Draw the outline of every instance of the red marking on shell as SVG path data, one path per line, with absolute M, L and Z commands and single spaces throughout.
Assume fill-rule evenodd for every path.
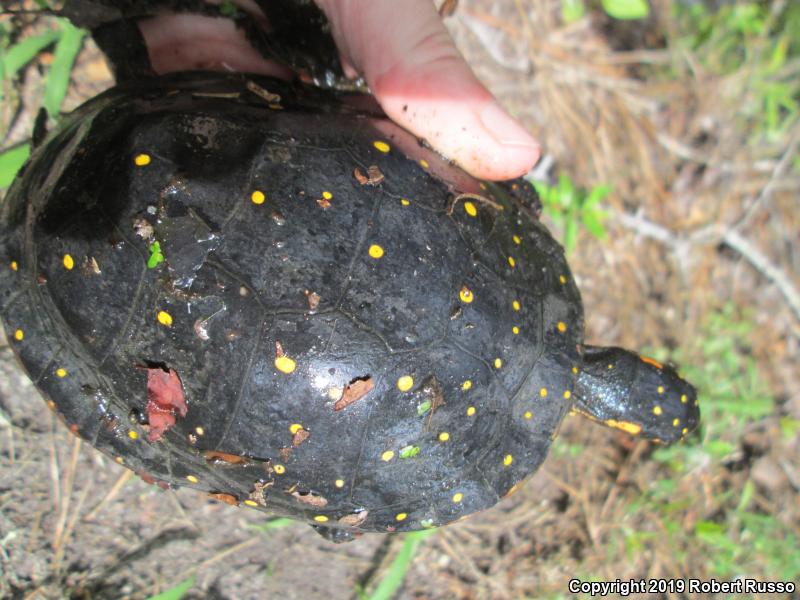
M 158 367 L 148 368 L 147 393 L 148 399 L 146 407 L 149 427 L 147 438 L 149 442 L 158 441 L 164 433 L 175 425 L 177 416 L 185 416 L 188 409 L 185 399 L 181 381 L 176 371 L 172 369 L 165 371 Z

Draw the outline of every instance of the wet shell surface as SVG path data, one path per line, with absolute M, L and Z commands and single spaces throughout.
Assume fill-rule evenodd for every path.
M 117 87 L 84 105 L 38 148 L 7 196 L 0 222 L 0 312 L 12 345 L 34 382 L 68 426 L 98 449 L 150 480 L 202 490 L 229 504 L 243 504 L 323 526 L 353 531 L 406 531 L 442 525 L 493 505 L 540 465 L 571 402 L 583 332 L 582 304 L 561 248 L 538 221 L 538 205 L 528 184 L 484 184 L 473 180 L 384 119 L 358 107 L 358 98 L 340 99 L 267 79 L 194 75 Z M 281 98 L 267 104 L 252 84 Z

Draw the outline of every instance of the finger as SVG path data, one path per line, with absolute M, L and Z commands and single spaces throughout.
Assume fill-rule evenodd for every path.
M 265 60 L 249 43 L 243 31 L 237 28 L 232 20 L 192 14 L 169 14 L 141 21 L 139 27 L 146 44 L 153 69 L 159 74 L 190 69 L 224 70 L 255 73 L 289 78 L 291 71 L 275 62 Z
M 344 56 L 363 76 L 388 116 L 476 176 L 488 179 L 507 179 L 525 174 L 537 162 L 540 153 L 539 146 L 526 130 L 504 111 L 488 91 L 476 78 L 457 50 L 430 0 L 406 0 L 401 3 L 394 0 L 317 0 L 331 22 L 337 43 Z

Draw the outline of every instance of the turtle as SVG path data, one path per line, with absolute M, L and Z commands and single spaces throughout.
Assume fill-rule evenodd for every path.
M 584 345 L 583 305 L 563 249 L 540 220 L 541 204 L 529 181 L 478 181 L 389 121 L 360 96 L 256 75 L 194 72 L 155 77 L 133 76 L 74 110 L 35 149 L 7 193 L 0 216 L 0 315 L 15 354 L 44 398 L 72 432 L 144 479 L 166 488 L 186 485 L 222 501 L 304 521 L 334 542 L 348 541 L 364 532 L 401 532 L 437 527 L 489 508 L 511 493 L 542 464 L 566 414 L 575 413 L 635 436 L 671 443 L 685 438 L 700 421 L 696 389 L 671 366 L 622 348 Z

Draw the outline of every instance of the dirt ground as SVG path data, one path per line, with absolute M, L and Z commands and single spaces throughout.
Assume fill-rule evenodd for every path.
M 438 531 L 422 541 L 397 598 L 569 598 L 569 579 L 712 578 L 800 579 L 793 554 L 800 550 L 800 418 L 800 310 L 790 304 L 800 282 L 800 176 L 790 165 L 800 139 L 798 124 L 780 139 L 754 147 L 739 120 L 741 105 L 724 93 L 730 83 L 701 70 L 688 53 L 663 45 L 671 3 L 657 0 L 653 17 L 637 27 L 614 25 L 599 12 L 570 26 L 559 25 L 554 1 L 461 0 L 447 25 L 479 77 L 543 143 L 547 178 L 566 172 L 578 186 L 611 183 L 614 192 L 606 199 L 608 237 L 601 242 L 583 231 L 570 261 L 586 306 L 587 342 L 672 351 L 683 362 L 705 368 L 723 332 L 712 316 L 728 309 L 728 320 L 747 319 L 752 327 L 733 344 L 734 374 L 764 382 L 757 392 L 770 398 L 769 410 L 747 420 L 721 409 L 703 413 L 718 427 L 702 427 L 673 465 L 649 443 L 569 417 L 549 459 L 521 490 L 492 509 Z M 219 503 L 189 489 L 164 491 L 141 480 L 74 437 L 57 421 L 17 366 L 7 341 L 1 338 L 0 357 L 0 598 L 147 598 L 196 575 L 187 598 L 356 598 L 359 585 L 372 590 L 402 546 L 401 536 L 365 535 L 355 543 L 333 546 L 302 523 L 265 530 L 263 514 Z M 113 82 L 97 50 L 88 43 L 79 58 L 67 104 L 70 109 Z M 36 114 L 47 55 L 25 72 L 20 103 L 24 114 Z M 14 124 L 6 145 L 30 133 L 30 119 L 9 117 L 17 108 L 6 106 L 4 125 Z M 672 79 L 648 78 L 650 66 L 674 63 Z M 752 390 L 736 398 L 744 405 L 756 399 Z M 690 597 L 686 594 L 647 594 L 635 597 Z M 747 525 L 762 517 L 777 527 Z

